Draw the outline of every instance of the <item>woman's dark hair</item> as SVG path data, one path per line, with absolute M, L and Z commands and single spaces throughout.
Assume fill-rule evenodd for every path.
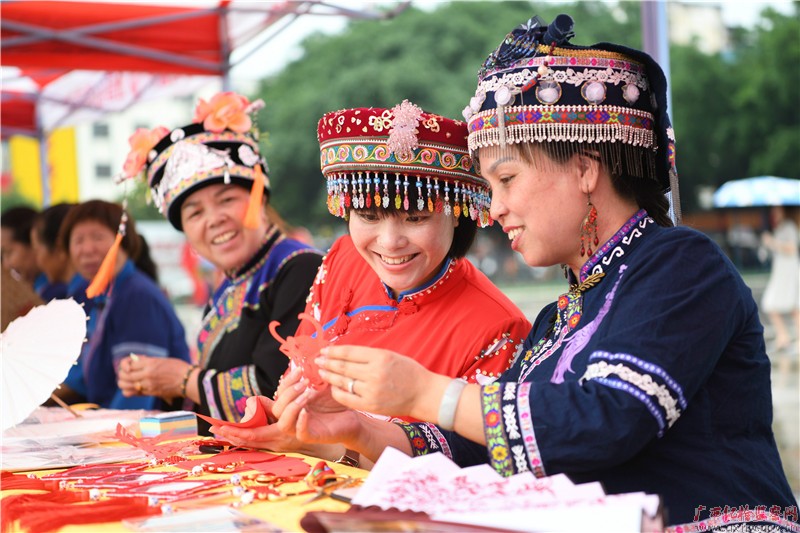
M 36 233 L 38 239 L 48 250 L 52 251 L 61 247 L 58 238 L 59 233 L 67 214 L 75 204 L 69 203 L 60 203 L 49 207 L 38 214 L 33 224 L 33 229 Z
M 31 242 L 30 236 L 32 227 L 37 215 L 37 211 L 31 207 L 23 206 L 16 206 L 5 210 L 0 217 L 0 226 L 11 230 L 13 240 L 20 243 L 30 246 Z
M 465 257 L 474 242 L 477 231 L 477 227 L 476 222 L 469 217 L 462 214 L 459 218 L 459 223 L 454 229 L 453 240 L 447 253 L 447 257 L 452 258 L 460 258 Z M 419 196 L 416 187 L 408 187 L 407 193 L 409 204 L 409 208 L 407 211 L 402 208 L 396 209 L 393 203 L 397 192 L 394 184 L 390 180 L 389 189 L 390 205 L 386 208 L 377 208 L 374 204 L 369 207 L 356 210 L 360 212 L 368 212 L 378 216 L 400 216 L 406 214 L 412 214 L 420 212 L 428 213 L 427 206 L 421 210 L 417 209 L 417 203 Z M 401 198 L 405 198 L 406 193 L 401 187 L 400 194 Z M 349 210 L 346 218 L 349 219 Z
M 63 248 L 68 253 L 71 234 L 77 224 L 88 221 L 95 221 L 107 227 L 116 234 L 123 214 L 123 209 L 119 204 L 98 200 L 91 200 L 72 206 L 66 216 L 58 236 L 58 240 Z M 125 235 L 120 243 L 122 248 L 135 263 L 138 259 L 141 252 L 141 239 L 136 231 L 134 219 L 128 214 Z
M 609 172 L 614 189 L 622 197 L 633 201 L 641 208 L 646 210 L 648 214 L 660 226 L 669 227 L 674 225 L 669 215 L 669 201 L 655 178 L 655 168 L 651 172 L 653 179 L 623 174 L 622 167 L 616 160 L 617 154 L 614 150 L 604 148 L 603 144 L 588 146 L 584 143 L 570 142 L 545 143 L 528 144 L 520 145 L 519 152 L 524 160 L 530 164 L 541 163 L 542 158 L 537 152 L 543 153 L 551 160 L 557 163 L 563 164 L 570 160 L 574 155 L 583 154 L 598 160 Z M 630 153 L 628 157 L 641 157 L 641 152 Z M 646 168 L 647 161 L 638 161 L 640 168 Z M 597 151 L 593 152 L 594 147 Z

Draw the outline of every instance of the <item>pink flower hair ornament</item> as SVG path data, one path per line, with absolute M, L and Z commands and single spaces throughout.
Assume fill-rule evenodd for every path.
M 193 123 L 202 123 L 205 130 L 213 132 L 221 132 L 227 129 L 239 133 L 247 133 L 253 126 L 250 114 L 262 108 L 265 104 L 260 99 L 251 103 L 246 97 L 230 91 L 215 94 L 208 102 L 201 98 L 196 106 L 193 119 Z

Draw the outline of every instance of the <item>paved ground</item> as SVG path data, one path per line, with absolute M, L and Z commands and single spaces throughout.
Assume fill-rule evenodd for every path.
M 772 348 L 772 332 L 769 326 L 765 325 L 768 352 L 773 359 L 773 375 L 772 379 L 773 391 L 774 418 L 773 427 L 779 447 L 784 467 L 792 489 L 796 496 L 800 496 L 800 370 L 798 366 L 799 351 L 798 334 L 794 332 L 795 341 L 792 348 L 776 355 Z M 532 321 L 543 306 L 555 300 L 564 290 L 563 282 L 555 281 L 527 283 L 523 285 L 503 285 L 502 289 L 526 314 Z M 178 313 L 187 330 L 187 338 L 195 340 L 201 317 L 201 310 L 191 306 L 177 306 Z M 767 279 L 766 275 L 744 276 L 746 281 L 753 291 L 757 301 L 759 301 Z M 784 357 L 790 359 L 789 372 L 778 373 L 778 357 Z

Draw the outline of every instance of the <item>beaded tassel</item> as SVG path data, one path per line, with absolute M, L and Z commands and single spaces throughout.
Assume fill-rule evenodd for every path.
M 399 210 L 402 204 L 402 199 L 400 193 L 400 180 L 399 173 L 396 173 L 395 188 L 395 208 Z
M 388 190 L 389 192 L 388 178 L 385 172 L 384 173 L 383 179 L 384 193 L 383 198 L 383 202 L 382 204 L 384 209 L 388 208 L 389 203 L 389 199 Z
M 592 204 L 590 195 L 587 195 L 587 205 L 589 209 L 581 227 L 581 242 L 580 253 L 581 257 L 593 255 L 593 244 L 596 248 L 599 242 L 597 232 L 597 212 L 596 207 Z
M 367 208 L 370 208 L 372 204 L 372 197 L 370 193 L 370 186 L 371 180 L 369 171 L 366 171 L 366 177 L 365 181 L 366 189 L 365 200 Z
M 434 211 L 434 207 L 432 197 L 432 186 L 430 180 L 430 175 L 426 179 L 427 199 L 427 203 L 428 211 L 432 213 Z

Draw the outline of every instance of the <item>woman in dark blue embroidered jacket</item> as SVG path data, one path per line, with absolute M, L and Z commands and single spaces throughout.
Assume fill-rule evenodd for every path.
M 258 140 L 250 114 L 258 109 L 260 101 L 252 103 L 236 93 L 217 93 L 208 103 L 200 99 L 192 124 L 169 131 L 164 128 L 137 131 L 131 139 L 132 150 L 125 167 L 126 177 L 134 177 L 145 165 L 148 184 L 157 205 L 176 229 L 183 231 L 193 250 L 212 264 L 226 276 L 215 290 L 204 315 L 198 339 L 199 358 L 196 365 L 171 363 L 143 357 L 127 358 L 121 366 L 119 386 L 128 395 L 147 393 L 168 397 L 184 396 L 198 413 L 237 422 L 244 412 L 246 398 L 252 395 L 272 396 L 290 360 L 279 351 L 279 342 L 269 333 L 268 324 L 274 320 L 280 322 L 279 333 L 284 337 L 294 334 L 309 290 L 322 259 L 321 253 L 310 246 L 287 237 L 279 228 L 282 220 L 268 204 L 269 184 L 266 164 L 259 153 Z
M 463 386 L 427 371 L 409 359 L 388 351 L 341 346 L 327 348 L 319 360 L 324 378 L 332 385 L 330 395 L 299 391 L 287 384 L 276 405 L 284 424 L 296 417 L 298 438 L 314 441 L 337 440 L 375 460 L 387 444 L 416 455 L 441 450 L 463 466 L 489 461 L 502 475 L 531 471 L 537 476 L 567 473 L 575 482 L 600 481 L 609 493 L 641 491 L 663 495 L 669 525 L 707 520 L 684 531 L 735 522 L 764 520 L 788 528 L 797 517 L 797 505 L 787 484 L 772 432 L 770 370 L 756 304 L 737 271 L 713 242 L 693 229 L 671 226 L 666 190 L 678 207 L 674 136 L 666 112 L 666 82 L 660 67 L 644 53 L 607 43 L 586 47 L 570 45 L 572 20 L 563 14 L 548 28 L 537 17 L 513 31 L 481 67 L 478 88 L 465 112 L 470 132 L 469 142 L 492 189 L 491 214 L 508 235 L 512 246 L 532 266 L 563 264 L 571 288 L 538 315 L 521 355 L 496 384 Z M 331 406 L 330 397 L 349 408 L 376 413 L 403 413 L 435 424 L 388 424 Z M 781 509 L 781 518 L 768 513 L 735 514 L 709 521 L 710 514 L 725 514 L 725 508 Z

